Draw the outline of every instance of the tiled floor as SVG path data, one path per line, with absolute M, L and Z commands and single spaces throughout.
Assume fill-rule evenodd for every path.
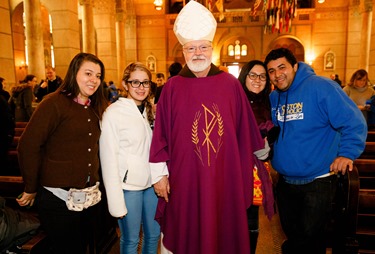
M 285 237 L 280 224 L 279 217 L 277 214 L 269 221 L 265 215 L 262 206 L 259 212 L 260 231 L 257 246 L 256 254 L 281 254 L 281 245 L 285 239 Z
M 279 218 L 276 214 L 271 221 L 267 219 L 262 208 L 261 208 L 259 212 L 260 222 L 259 220 L 260 226 L 260 231 L 257 248 L 256 254 L 281 254 L 281 250 L 280 246 L 285 238 L 280 226 Z M 110 254 L 119 254 L 119 243 L 118 240 L 109 253 Z

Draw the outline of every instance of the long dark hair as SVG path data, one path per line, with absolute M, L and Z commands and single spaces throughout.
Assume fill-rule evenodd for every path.
M 142 71 L 146 73 L 150 81 L 151 81 L 152 77 L 152 75 L 149 69 L 143 64 L 139 62 L 135 62 L 130 64 L 124 70 L 122 79 L 125 83 L 129 80 L 131 73 L 137 70 Z M 152 125 L 154 121 L 154 115 L 152 110 L 151 95 L 151 83 L 150 85 L 150 92 L 148 96 L 143 100 L 143 103 L 146 109 L 148 120 L 151 126 Z M 125 93 L 127 93 L 126 90 Z
M 94 55 L 89 53 L 79 53 L 74 57 L 70 63 L 68 70 L 62 84 L 57 91 L 64 94 L 69 97 L 76 98 L 80 92 L 80 90 L 77 81 L 77 74 L 80 68 L 84 62 L 92 62 L 99 65 L 101 70 L 101 74 L 100 79 L 101 83 L 95 93 L 89 97 L 91 101 L 91 106 L 98 115 L 100 120 L 102 117 L 102 115 L 106 108 L 108 103 L 104 94 L 104 89 L 105 69 L 104 65 L 100 59 Z
M 30 74 L 26 75 L 26 77 L 22 80 L 18 82 L 21 84 L 27 84 L 28 82 L 33 80 L 36 76 L 31 74 Z
M 5 79 L 1 77 L 0 78 L 0 90 L 3 90 L 3 82 Z
M 267 69 L 265 65 L 262 61 L 258 60 L 252 60 L 243 66 L 240 72 L 238 79 L 242 86 L 249 101 L 254 101 L 254 103 L 250 103 L 257 121 L 258 125 L 263 122 L 265 122 L 270 119 L 270 104 L 269 95 L 271 91 L 271 85 L 268 73 L 267 74 Z M 265 69 L 266 75 L 266 82 L 265 87 L 260 93 L 256 94 L 252 92 L 247 88 L 246 84 L 246 80 L 247 76 L 252 68 L 257 65 L 261 66 Z
M 268 102 L 268 97 L 271 91 L 271 85 L 270 80 L 268 75 L 266 66 L 265 65 L 262 61 L 258 60 L 252 60 L 244 65 L 241 70 L 238 78 L 248 98 L 249 98 L 251 93 L 246 86 L 246 80 L 247 76 L 250 71 L 254 66 L 258 65 L 262 66 L 265 70 L 267 78 L 266 81 L 265 87 L 263 91 L 259 93 L 259 96 L 263 96 L 262 97 L 267 99 Z

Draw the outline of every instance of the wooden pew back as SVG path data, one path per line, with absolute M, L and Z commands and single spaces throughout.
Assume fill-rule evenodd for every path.
M 354 165 L 358 168 L 360 185 L 358 205 L 357 224 L 357 238 L 359 243 L 360 249 L 360 253 L 375 253 L 373 252 L 365 252 L 371 250 L 375 250 L 375 159 L 358 159 L 354 161 Z
M 375 142 L 375 130 L 370 130 L 368 131 L 367 140 L 365 141 L 374 142 Z

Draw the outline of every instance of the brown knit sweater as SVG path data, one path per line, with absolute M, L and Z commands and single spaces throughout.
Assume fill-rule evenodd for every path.
M 62 94 L 55 92 L 43 100 L 38 106 L 28 124 L 20 139 L 18 148 L 19 160 L 21 171 L 25 185 L 25 192 L 30 193 L 36 192 L 39 185 L 50 187 L 64 187 L 85 188 L 88 178 L 90 187 L 99 179 L 99 173 L 98 141 L 100 134 L 99 119 L 90 107 L 81 105 Z

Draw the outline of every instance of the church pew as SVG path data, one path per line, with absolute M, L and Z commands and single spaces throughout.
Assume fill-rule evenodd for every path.
M 108 211 L 105 190 L 102 183 L 100 187 L 102 194 L 102 199 L 100 203 L 96 205 L 97 209 L 95 212 L 98 219 L 96 225 L 94 226 L 95 230 L 92 237 L 90 239 L 90 243 L 88 253 L 91 254 L 101 254 L 108 253 L 108 251 L 117 240 L 118 236 L 116 231 L 117 223 L 116 219 L 111 216 Z M 37 217 L 37 210 L 35 206 L 28 208 L 19 206 L 15 199 L 24 189 L 24 184 L 21 176 L 0 176 L 0 193 L 6 200 L 8 206 L 15 209 L 18 209 L 24 212 L 31 213 Z M 21 247 L 21 253 L 50 253 L 44 248 L 47 248 L 46 243 L 46 236 L 42 229 L 40 231 Z
M 15 127 L 18 128 L 25 128 L 27 126 L 28 122 L 16 122 L 16 123 Z
M 354 165 L 358 168 L 360 180 L 360 185 L 361 189 L 371 189 L 375 188 L 375 160 L 371 159 L 358 159 L 354 161 Z
M 21 176 L 0 176 L 0 191 L 1 195 L 5 198 L 12 198 L 16 197 L 23 192 L 24 188 L 24 186 L 23 181 Z
M 10 150 L 16 150 L 20 139 L 20 136 L 14 136 L 13 138 L 13 142 L 11 143 Z
M 370 130 L 368 131 L 367 140 L 365 141 L 374 142 L 375 142 L 375 130 Z
M 367 141 L 366 144 L 365 148 L 363 152 L 360 156 L 361 159 L 375 159 L 375 141 Z
M 356 238 L 357 218 L 357 211 L 359 195 L 359 183 L 358 170 L 354 166 L 353 170 L 344 175 L 340 174 L 338 176 L 338 184 L 335 198 L 333 204 L 333 215 L 332 222 L 329 226 L 328 240 L 327 247 L 332 247 L 332 253 L 358 253 L 359 246 Z
M 21 136 L 25 128 L 23 127 L 16 127 L 15 130 L 15 136 Z
M 1 195 L 6 201 L 6 206 L 19 211 L 30 214 L 38 218 L 37 210 L 35 206 L 30 207 L 32 208 L 22 207 L 17 204 L 16 199 L 24 190 L 24 186 L 23 181 L 21 176 L 0 176 L 0 191 Z M 18 247 L 20 252 L 18 253 L 48 253 L 48 250 L 46 248 L 46 236 L 42 229 L 38 229 L 28 240 Z
M 9 168 L 5 171 L 1 171 L 0 174 L 5 175 L 19 176 L 20 175 L 20 171 L 18 161 L 18 156 L 17 147 L 21 136 L 27 124 L 27 122 L 16 122 L 15 135 L 11 144 L 8 151 L 8 158 Z
M 359 243 L 360 249 L 360 253 L 375 253 L 375 159 L 361 159 L 361 158 L 354 161 L 354 165 L 358 168 L 360 185 L 358 205 L 357 222 L 357 238 Z M 374 252 L 365 252 L 371 250 Z

